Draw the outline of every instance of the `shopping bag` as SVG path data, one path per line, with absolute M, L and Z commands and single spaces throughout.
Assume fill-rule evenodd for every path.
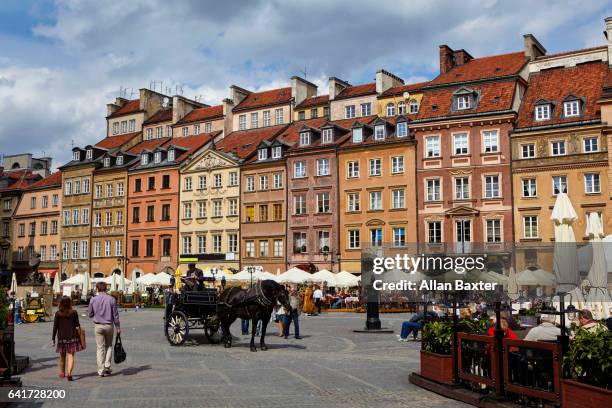
M 114 360 L 115 364 L 119 364 L 126 360 L 126 353 L 122 345 L 120 334 L 117 334 L 115 341 L 114 350 Z

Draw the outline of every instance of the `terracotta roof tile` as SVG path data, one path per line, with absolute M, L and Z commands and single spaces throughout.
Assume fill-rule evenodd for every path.
M 233 108 L 233 111 L 240 111 L 268 106 L 272 106 L 290 103 L 292 99 L 290 87 L 281 88 L 267 91 L 249 93 L 246 98 Z
M 374 81 L 373 83 L 351 86 L 344 89 L 335 97 L 336 100 L 343 99 L 372 94 L 376 94 L 376 84 Z
M 62 175 L 61 171 L 56 171 L 50 175 L 34 183 L 29 186 L 30 189 L 35 189 L 51 187 L 60 187 L 62 183 Z
M 107 137 L 95 144 L 96 147 L 105 149 L 109 149 L 118 148 L 122 146 L 126 143 L 130 141 L 134 138 L 141 134 L 139 131 L 130 133 L 114 136 Z
M 176 146 L 187 149 L 185 153 L 178 156 L 176 161 L 180 163 L 189 157 L 193 153 L 204 146 L 209 142 L 215 137 L 221 134 L 221 131 L 201 134 L 183 137 L 172 138 L 162 146 L 167 147 L 171 145 Z
M 178 123 L 180 124 L 204 121 L 212 119 L 219 118 L 223 117 L 223 105 L 218 105 L 214 106 L 194 109 L 190 112 L 182 119 Z
M 244 159 L 253 152 L 254 152 L 260 142 L 264 140 L 268 140 L 274 137 L 287 128 L 287 125 L 278 125 L 274 126 L 248 130 L 232 132 L 215 145 L 217 149 L 226 153 L 235 153 L 239 158 Z
M 573 67 L 548 69 L 531 74 L 529 78 L 529 87 L 522 102 L 516 126 L 518 128 L 525 128 L 537 126 L 543 126 L 600 119 L 600 108 L 597 101 L 602 96 L 603 88 L 610 74 L 607 62 L 598 61 L 580 64 Z M 572 96 L 583 99 L 582 116 L 563 118 L 563 102 L 568 96 Z M 551 119 L 544 121 L 535 121 L 534 112 L 536 103 L 543 100 L 553 103 Z
M 423 87 L 429 84 L 429 82 L 422 82 L 418 83 L 403 85 L 390 88 L 383 92 L 380 97 L 387 97 L 392 96 L 401 95 L 405 92 L 413 92 L 419 90 Z
M 428 84 L 429 86 L 438 85 L 497 78 L 512 75 L 518 74 L 528 61 L 523 52 L 512 53 L 497 55 L 473 59 L 462 65 L 453 68 L 447 72 L 439 75 Z
M 322 96 L 318 96 L 307 98 L 295 107 L 295 110 L 303 109 L 322 105 L 330 103 L 329 102 L 329 95 L 320 95 Z
M 134 99 L 136 100 L 131 100 L 127 102 L 120 108 L 115 112 L 107 117 L 109 118 L 138 112 L 141 110 L 140 107 L 140 99 Z
M 155 148 L 162 145 L 173 138 L 167 137 L 163 137 L 165 138 L 152 139 L 141 142 L 129 149 L 127 153 L 135 154 L 139 154 L 145 149 L 153 150 Z
M 39 175 L 34 173 L 28 169 L 23 169 L 21 170 L 9 171 L 3 173 L 3 178 L 12 180 L 8 182 L 6 187 L 0 189 L 0 191 L 11 191 L 25 189 L 33 183 L 43 178 Z
M 163 108 L 159 110 L 143 123 L 144 125 L 157 123 L 171 121 L 173 112 L 172 108 Z

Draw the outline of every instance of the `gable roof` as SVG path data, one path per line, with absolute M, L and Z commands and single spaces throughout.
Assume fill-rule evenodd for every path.
M 394 87 L 388 89 L 381 94 L 379 98 L 401 95 L 405 92 L 412 92 L 420 90 L 423 87 L 429 84 L 427 80 L 426 82 L 421 82 L 412 84 L 408 84 Z
M 0 188 L 0 192 L 5 191 L 12 191 L 21 190 L 29 187 L 32 183 L 36 182 L 43 177 L 33 172 L 29 169 L 22 169 L 20 170 L 16 170 L 3 173 L 2 178 L 3 179 L 1 185 L 6 185 L 6 187 Z M 6 183 L 3 181 L 6 180 Z
M 431 86 L 464 82 L 474 81 L 504 77 L 518 74 L 528 61 L 523 52 L 517 52 L 513 53 L 503 54 L 473 59 L 462 65 L 454 67 L 448 71 L 439 75 L 431 81 L 427 86 Z
M 360 85 L 350 86 L 342 90 L 335 98 L 335 100 L 344 99 L 360 96 L 376 94 L 376 83 L 374 82 L 372 83 L 362 84 Z
M 161 146 L 172 139 L 171 137 L 160 138 L 147 140 L 141 142 L 137 144 L 128 150 L 128 153 L 135 154 L 140 154 L 143 150 L 147 149 L 152 150 L 157 147 Z
M 547 126 L 597 120 L 601 119 L 600 107 L 597 101 L 601 97 L 610 73 L 607 62 L 596 61 L 565 68 L 563 67 L 544 70 L 530 74 L 528 88 L 521 105 L 516 125 L 516 129 Z M 563 117 L 563 101 L 570 96 L 578 97 L 582 102 L 582 115 L 571 117 Z M 542 121 L 535 121 L 534 110 L 536 104 L 542 101 L 547 101 L 553 104 L 550 120 Z
M 54 187 L 61 187 L 62 181 L 62 176 L 61 171 L 56 171 L 50 175 L 30 185 L 28 189 L 38 189 Z
M 106 118 L 110 118 L 125 115 L 134 113 L 139 112 L 141 111 L 140 106 L 140 99 L 135 99 L 127 102 L 120 108 Z
M 288 125 L 278 125 L 274 126 L 260 128 L 233 132 L 226 136 L 216 144 L 216 150 L 217 150 L 227 153 L 233 153 L 241 159 L 243 159 L 247 157 L 256 150 L 257 146 L 261 141 L 271 139 L 288 127 Z
M 201 148 L 217 136 L 223 132 L 217 131 L 215 132 L 176 138 L 172 138 L 162 146 L 165 148 L 169 147 L 170 145 L 186 149 L 186 152 L 178 157 L 176 161 L 179 163 L 183 161 L 196 151 Z
M 223 117 L 223 105 L 217 105 L 215 106 L 206 107 L 198 108 L 194 109 L 190 112 L 177 123 L 182 124 L 208 120 Z
M 319 96 L 316 96 L 304 99 L 300 104 L 296 105 L 294 109 L 296 110 L 323 105 L 323 104 L 327 104 L 329 101 L 329 95 L 323 95 Z
M 369 131 L 363 134 L 363 142 L 354 143 L 352 139 L 352 132 L 349 132 L 340 139 L 339 142 L 343 147 L 356 147 L 396 142 L 400 141 L 414 143 L 414 139 L 410 137 L 410 135 L 400 138 L 396 137 L 396 124 L 399 118 L 402 118 L 402 121 L 406 121 L 405 117 L 400 115 L 401 116 L 387 117 L 372 116 L 353 119 L 352 118 L 353 124 L 347 127 L 351 128 L 357 122 Z M 373 132 L 375 124 L 383 124 L 387 126 L 387 133 L 383 140 L 374 140 L 374 136 Z M 392 127 L 392 131 L 388 130 Z
M 290 86 L 261 92 L 253 92 L 247 95 L 237 106 L 233 108 L 234 112 L 264 107 L 268 106 L 272 106 L 290 103 L 292 99 L 291 90 Z
M 145 125 L 163 122 L 171 121 L 172 119 L 173 114 L 173 110 L 170 106 L 169 108 L 164 108 L 160 109 L 148 119 L 142 123 Z
M 135 137 L 137 137 L 141 132 L 133 132 L 129 133 L 120 135 L 106 137 L 94 145 L 96 147 L 104 149 L 109 149 L 118 148 L 130 141 Z

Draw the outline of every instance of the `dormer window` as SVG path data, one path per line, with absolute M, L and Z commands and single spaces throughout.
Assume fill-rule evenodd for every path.
M 267 148 L 262 148 L 258 150 L 258 160 L 266 160 L 268 157 L 268 152 Z
M 149 161 L 149 158 L 147 153 L 143 153 L 141 156 L 141 165 L 147 165 Z
M 93 150 L 91 149 L 87 149 L 86 152 L 86 158 L 87 160 L 91 160 L 93 155 Z
M 78 150 L 73 152 L 73 160 L 78 161 L 80 160 L 80 150 L 79 152 Z
M 470 95 L 460 95 L 456 97 L 456 104 L 457 110 L 466 110 L 471 108 L 471 99 Z
M 410 115 L 411 114 L 419 113 L 418 112 L 419 106 L 417 100 L 413 99 L 409 102 Z
M 395 114 L 395 105 L 392 103 L 388 103 L 386 107 L 386 112 L 387 116 L 394 116 Z
M 173 161 L 175 160 L 175 150 L 173 149 L 169 149 L 168 152 L 167 160 L 172 162 Z
M 397 122 L 396 127 L 396 133 L 398 138 L 402 138 L 407 136 L 408 134 L 407 122 L 403 121 L 399 121 L 401 122 Z
M 323 129 L 322 134 L 322 143 L 331 143 L 333 140 L 333 129 L 329 128 L 330 129 Z
M 400 101 L 397 106 L 398 114 L 401 115 L 405 114 L 406 112 L 406 104 L 404 101 Z
M 282 154 L 282 147 L 280 146 L 274 146 L 272 149 L 272 157 L 273 159 L 277 159 L 281 158 Z
M 535 108 L 535 119 L 536 121 L 540 121 L 549 120 L 551 117 L 551 105 L 549 104 L 540 104 L 542 105 L 537 105 Z
M 308 131 L 304 132 L 301 132 L 300 134 L 300 138 L 299 142 L 300 146 L 308 146 L 310 143 L 310 132 Z
M 105 157 L 107 158 L 104 158 L 103 166 L 106 167 L 110 167 L 110 165 L 111 161 L 109 157 Z
M 116 157 L 116 165 L 120 166 L 123 165 L 123 155 L 122 157 L 121 155 Z
M 353 128 L 352 133 L 352 142 L 355 143 L 361 143 L 363 140 L 363 129 L 361 128 Z
M 157 164 L 161 162 L 162 156 L 162 152 L 160 151 L 156 152 L 155 151 L 154 158 L 154 163 Z
M 375 140 L 384 140 L 385 138 L 386 132 L 385 125 L 383 124 L 379 125 L 376 125 L 375 128 Z
M 579 116 L 580 114 L 580 101 L 578 100 L 572 100 L 564 102 L 564 116 L 567 117 L 572 117 Z

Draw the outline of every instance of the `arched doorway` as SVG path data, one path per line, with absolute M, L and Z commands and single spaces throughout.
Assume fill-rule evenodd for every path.
M 96 278 L 104 278 L 104 274 L 100 272 L 95 272 L 97 273 L 94 273 L 93 277 Z

